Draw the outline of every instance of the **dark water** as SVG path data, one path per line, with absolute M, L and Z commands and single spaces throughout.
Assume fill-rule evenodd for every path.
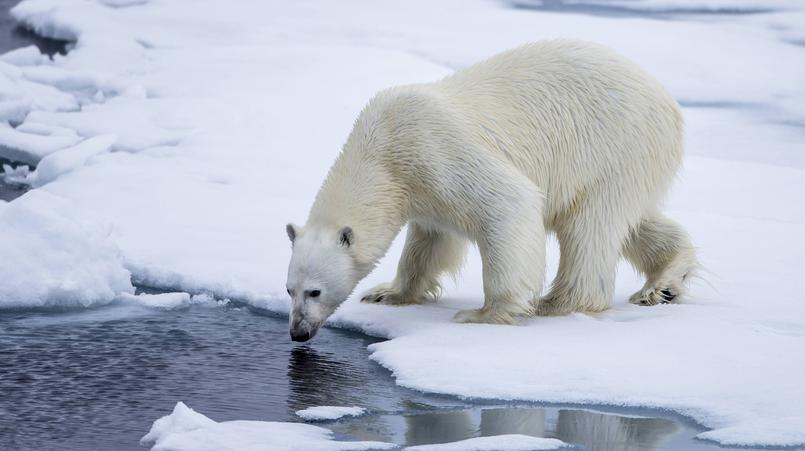
M 287 321 L 250 308 L 227 306 L 195 306 L 174 310 L 157 310 L 127 304 L 73 312 L 0 311 L 0 450 L 120 450 L 143 449 L 138 443 L 154 420 L 170 412 L 178 400 L 217 421 L 241 419 L 301 421 L 293 415 L 296 410 L 319 405 L 363 406 L 371 412 L 360 418 L 323 423 L 343 438 L 391 441 L 402 445 L 447 442 L 479 436 L 516 433 L 559 438 L 591 450 L 716 449 L 715 445 L 691 439 L 700 430 L 685 420 L 657 411 L 598 409 L 465 401 L 456 398 L 424 394 L 396 386 L 389 372 L 368 359 L 367 346 L 376 340 L 354 332 L 326 328 L 308 345 L 294 345 L 288 337 Z

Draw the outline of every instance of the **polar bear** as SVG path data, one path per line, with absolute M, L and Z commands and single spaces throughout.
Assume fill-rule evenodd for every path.
M 287 232 L 293 246 L 286 287 L 291 298 L 290 329 L 292 340 L 305 341 L 313 337 L 324 320 L 345 300 L 382 257 L 404 225 L 408 225 L 407 236 L 395 279 L 368 292 L 362 301 L 399 305 L 420 303 L 439 294 L 441 275 L 458 271 L 470 241 L 476 244 L 482 257 L 484 303 L 481 309 L 459 311 L 455 321 L 511 324 L 522 316 L 604 311 L 612 303 L 617 262 L 622 255 L 647 277 L 644 287 L 630 298 L 634 304 L 651 305 L 679 300 L 696 265 L 694 248 L 682 228 L 659 212 L 659 206 L 683 159 L 683 119 L 677 104 L 661 85 L 637 66 L 601 45 L 569 40 L 553 40 L 529 44 L 492 57 L 436 82 L 396 87 L 377 94 L 363 110 L 317 196 L 304 227 L 288 224 Z M 559 269 L 547 295 L 539 297 L 543 289 L 546 233 L 556 233 L 561 251 Z

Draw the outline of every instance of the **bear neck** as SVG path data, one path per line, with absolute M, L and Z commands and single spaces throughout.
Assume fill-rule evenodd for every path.
M 349 141 L 333 166 L 317 196 L 308 219 L 308 226 L 323 229 L 331 229 L 335 233 L 342 228 L 347 226 L 353 229 L 354 241 L 349 247 L 356 263 L 359 279 L 367 275 L 375 266 L 379 259 L 385 255 L 393 240 L 407 221 L 407 195 L 379 156 L 380 152 L 367 152 L 359 148 L 351 147 Z

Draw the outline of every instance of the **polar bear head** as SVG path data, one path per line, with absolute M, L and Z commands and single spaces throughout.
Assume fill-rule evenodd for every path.
M 322 324 L 350 294 L 357 284 L 359 279 L 351 249 L 355 239 L 352 229 L 347 226 L 338 230 L 314 227 L 302 228 L 288 223 L 286 230 L 292 244 L 292 255 L 289 267 L 286 287 L 292 301 L 289 317 L 290 334 L 293 341 L 307 341 L 315 335 Z

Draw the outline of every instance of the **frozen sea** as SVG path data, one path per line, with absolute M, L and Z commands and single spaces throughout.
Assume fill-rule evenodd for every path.
M 0 111 L 0 431 L 0 449 L 128 449 L 181 450 L 373 449 L 452 443 L 452 449 L 552 449 L 563 443 L 594 450 L 805 448 L 805 310 L 797 282 L 805 269 L 805 7 L 799 0 L 388 1 L 294 2 L 259 0 L 24 0 L 0 21 Z M 287 335 L 284 281 L 289 249 L 283 225 L 303 221 L 313 196 L 362 106 L 378 90 L 398 84 L 431 81 L 522 42 L 567 36 L 604 43 L 639 63 L 662 82 L 683 107 L 687 126 L 685 168 L 667 199 L 666 211 L 690 231 L 706 270 L 686 304 L 640 308 L 624 302 L 643 282 L 627 266 L 620 267 L 614 309 L 600 314 L 528 319 L 519 327 L 453 324 L 454 311 L 481 304 L 480 263 L 472 253 L 460 278 L 447 284 L 438 304 L 400 308 L 346 302 L 319 336 L 303 346 L 293 346 Z M 401 245 L 399 240 L 356 293 L 391 277 Z M 320 412 L 365 412 L 332 420 L 303 420 L 296 411 L 317 407 Z M 555 271 L 559 250 L 550 242 L 548 279 Z

